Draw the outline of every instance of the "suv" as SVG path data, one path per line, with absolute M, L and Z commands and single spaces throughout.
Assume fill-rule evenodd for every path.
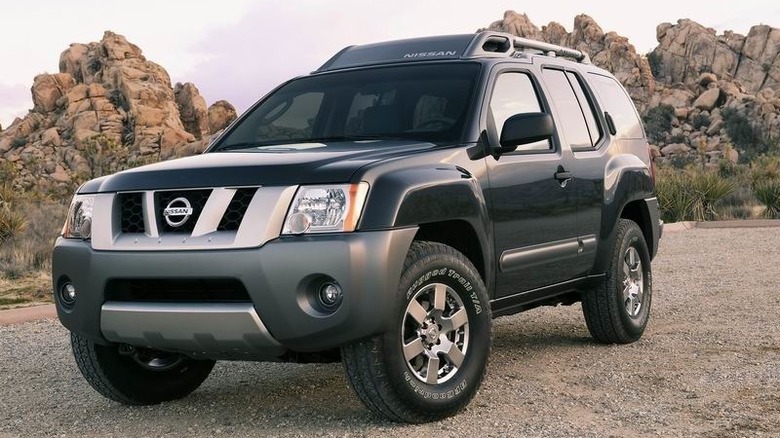
M 631 343 L 640 338 L 648 321 L 651 302 L 651 263 L 662 235 L 649 149 L 638 114 L 625 90 L 611 74 L 590 64 L 588 56 L 579 51 L 490 31 L 473 34 L 404 40 L 345 48 L 312 74 L 282 84 L 248 110 L 198 156 L 145 166 L 89 181 L 78 190 L 53 255 L 53 283 L 59 319 L 70 332 L 75 359 L 85 378 L 101 395 L 128 405 L 152 404 L 184 397 L 205 381 L 216 360 L 316 362 L 343 361 L 349 382 L 366 407 L 395 421 L 422 422 L 445 418 L 463 409 L 476 392 L 484 376 L 490 350 L 492 319 L 546 305 L 582 303 L 587 328 L 598 343 Z

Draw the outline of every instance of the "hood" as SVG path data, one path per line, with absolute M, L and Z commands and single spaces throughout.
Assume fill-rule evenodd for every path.
M 273 186 L 286 185 L 350 182 L 352 175 L 363 166 L 384 160 L 405 156 L 433 148 L 435 144 L 394 140 L 371 140 L 367 141 L 347 141 L 328 143 L 311 143 L 271 146 L 263 148 L 234 151 L 215 152 L 153 164 L 124 171 L 87 182 L 78 192 L 85 193 L 208 187 Z

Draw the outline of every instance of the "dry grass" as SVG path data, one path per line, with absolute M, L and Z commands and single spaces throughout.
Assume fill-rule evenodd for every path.
M 51 301 L 50 281 L 51 261 L 51 254 L 54 242 L 61 229 L 67 210 L 67 204 L 51 201 L 39 201 L 20 199 L 13 204 L 13 211 L 25 215 L 26 229 L 5 239 L 0 247 L 0 309 Z
M 22 277 L 11 280 L 7 279 L 0 279 L 0 310 L 22 307 L 53 302 L 51 287 L 50 271 L 40 271 L 28 273 Z

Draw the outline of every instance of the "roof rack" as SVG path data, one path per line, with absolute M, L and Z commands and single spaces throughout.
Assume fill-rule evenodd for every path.
M 553 44 L 544 42 L 515 36 L 511 34 L 500 32 L 483 31 L 477 33 L 463 56 L 466 57 L 500 57 L 513 56 L 515 52 L 537 51 L 544 55 L 548 56 L 563 57 L 572 59 L 580 63 L 590 64 L 590 58 L 586 52 Z
M 508 33 L 489 31 L 483 31 L 475 34 L 450 35 L 400 40 L 345 47 L 314 72 L 330 71 L 360 66 L 432 60 L 447 60 L 477 58 L 502 58 L 515 57 L 522 53 L 535 53 L 553 57 L 553 56 L 569 58 L 581 63 L 590 64 L 589 56 L 581 51 L 544 42 L 518 37 Z

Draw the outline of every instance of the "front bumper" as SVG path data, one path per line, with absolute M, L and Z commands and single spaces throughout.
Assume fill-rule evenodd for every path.
M 85 242 L 60 238 L 55 245 L 52 264 L 55 291 L 64 282 L 70 281 L 78 290 L 75 306 L 69 310 L 57 299 L 57 313 L 62 324 L 71 331 L 103 344 L 117 342 L 217 358 L 278 357 L 288 350 L 299 352 L 323 351 L 383 332 L 387 323 L 387 314 L 392 305 L 406 254 L 417 228 L 395 230 L 278 238 L 259 248 L 234 250 L 153 251 L 95 251 Z M 156 303 L 105 301 L 106 289 L 111 279 L 186 279 L 231 278 L 239 281 L 245 286 L 252 302 L 242 307 L 218 302 L 189 303 Z M 316 311 L 310 304 L 311 289 L 320 277 L 337 281 L 345 293 L 341 306 L 333 313 Z

